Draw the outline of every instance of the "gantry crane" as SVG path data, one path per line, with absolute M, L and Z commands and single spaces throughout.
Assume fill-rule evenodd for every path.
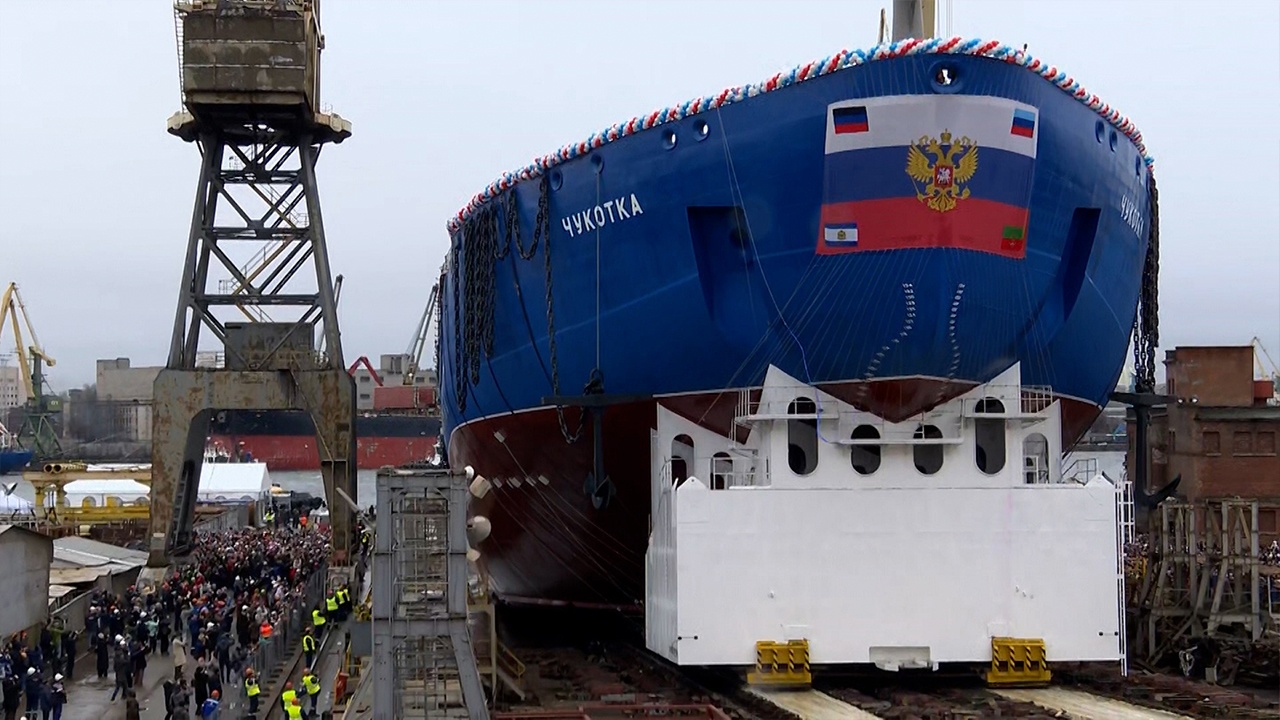
M 10 282 L 0 297 L 0 338 L 7 323 L 12 328 L 25 398 L 24 417 L 17 436 L 17 442 L 26 449 L 33 451 L 36 461 L 58 456 L 61 452 L 56 422 L 62 406 L 56 395 L 46 391 L 44 368 L 56 366 L 56 360 L 45 351 L 39 341 L 17 284 Z M 31 344 L 25 343 L 22 329 L 24 325 Z
M 320 103 L 320 58 L 324 43 L 316 0 L 178 0 L 174 3 L 182 108 L 169 119 L 168 132 L 199 147 L 200 165 L 168 358 L 153 387 L 150 568 L 161 568 L 193 547 L 196 493 L 210 420 L 218 410 L 308 411 L 315 425 L 320 466 L 331 515 L 334 567 L 348 564 L 354 516 L 338 501 L 340 494 L 356 495 L 355 385 L 346 372 L 338 323 L 335 281 L 330 266 L 315 167 L 321 150 L 350 138 L 352 125 Z M 226 362 L 211 369 L 196 363 L 203 342 L 220 345 Z

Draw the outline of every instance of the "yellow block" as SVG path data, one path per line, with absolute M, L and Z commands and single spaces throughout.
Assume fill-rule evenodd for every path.
M 788 686 L 808 686 L 813 682 L 809 664 L 809 649 L 807 640 L 793 640 L 784 643 L 769 641 L 757 641 L 756 646 L 757 659 L 755 671 L 748 673 L 747 679 L 749 684 L 755 685 Z
M 1045 644 L 1042 639 L 1027 639 L 1004 637 L 992 637 L 992 664 L 986 675 L 987 684 L 1002 686 L 1042 686 L 1050 683 L 1051 675 L 1048 666 Z

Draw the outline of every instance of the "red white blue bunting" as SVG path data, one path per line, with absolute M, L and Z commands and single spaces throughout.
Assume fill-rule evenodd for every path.
M 1055 66 L 1045 63 L 1023 51 L 994 41 L 954 38 L 909 39 L 877 46 L 869 50 L 844 50 L 822 60 L 809 63 L 775 75 L 761 83 L 729 88 L 714 95 L 695 99 L 614 125 L 593 134 L 584 141 L 564 146 L 559 150 L 536 159 L 524 168 L 506 173 L 478 194 L 447 223 L 450 235 L 481 206 L 517 184 L 544 175 L 549 169 L 615 140 L 650 128 L 721 107 L 833 72 L 879 60 L 919 54 L 945 54 L 983 56 L 1019 65 L 1039 75 L 1093 110 L 1111 125 L 1134 142 L 1149 169 L 1154 167 L 1154 160 L 1146 151 L 1142 135 L 1131 120 L 1082 87 L 1080 83 Z

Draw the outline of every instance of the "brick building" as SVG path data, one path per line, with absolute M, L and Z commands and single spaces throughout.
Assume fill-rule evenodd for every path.
M 1234 497 L 1255 498 L 1266 501 L 1259 517 L 1259 532 L 1274 538 L 1280 531 L 1280 456 L 1276 455 L 1280 430 L 1280 408 L 1272 380 L 1255 380 L 1253 347 L 1179 347 L 1166 353 L 1166 394 L 1177 399 L 1166 408 L 1153 411 L 1150 444 L 1152 471 L 1149 489 L 1155 490 L 1181 475 L 1178 495 L 1192 501 L 1208 498 Z M 1134 452 L 1131 439 L 1128 460 L 1131 478 Z M 1130 427 L 1129 438 L 1135 437 Z

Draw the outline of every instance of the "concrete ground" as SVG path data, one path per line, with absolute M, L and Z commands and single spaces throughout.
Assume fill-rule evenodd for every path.
M 62 720 L 117 720 L 125 717 L 125 702 L 120 694 L 113 703 L 110 699 L 114 684 L 114 672 L 109 672 L 107 678 L 98 678 L 96 674 L 96 658 L 91 654 L 83 657 L 77 662 L 73 681 L 66 686 L 68 702 L 63 711 Z M 140 703 L 142 720 L 163 720 L 165 713 L 163 683 L 173 675 L 172 657 L 167 655 L 156 654 L 148 656 L 148 663 L 141 686 L 134 688 Z M 234 682 L 224 684 L 221 711 L 222 718 L 238 718 L 247 707 L 241 684 Z M 195 666 L 189 661 L 185 670 L 189 681 Z M 191 711 L 194 718 L 195 707 Z

